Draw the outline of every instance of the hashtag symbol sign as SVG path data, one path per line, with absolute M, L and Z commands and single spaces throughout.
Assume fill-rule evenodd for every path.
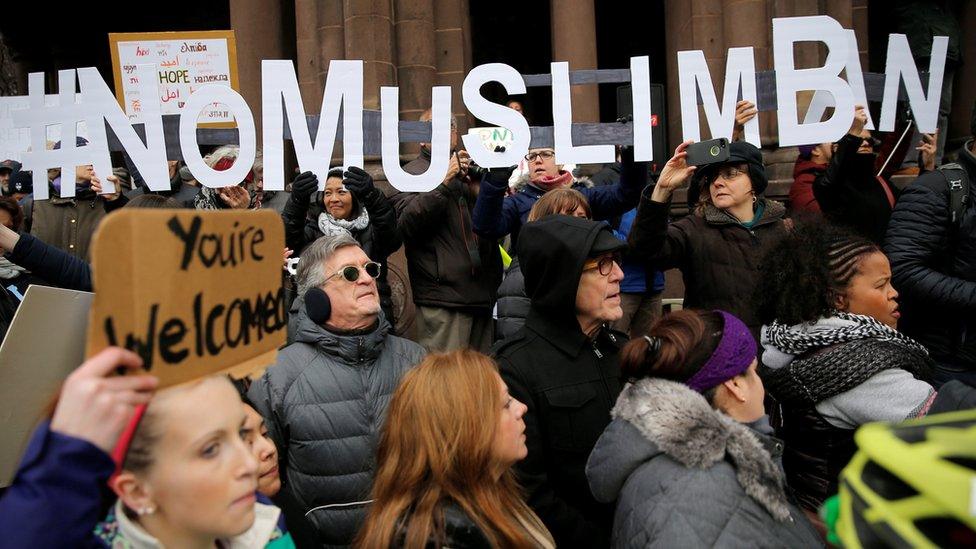
M 47 169 L 60 167 L 62 176 L 61 197 L 73 197 L 75 193 L 75 167 L 92 164 L 92 150 L 87 146 L 77 147 L 77 124 L 86 120 L 84 105 L 76 104 L 76 70 L 59 70 L 59 89 L 56 104 L 48 105 L 45 98 L 43 73 L 30 73 L 28 83 L 28 98 L 29 108 L 11 111 L 14 127 L 30 129 L 31 149 L 22 155 L 22 169 L 33 172 L 34 200 L 43 200 L 49 198 L 49 183 L 47 179 Z M 59 149 L 48 149 L 46 139 L 48 126 L 61 126 L 61 145 Z

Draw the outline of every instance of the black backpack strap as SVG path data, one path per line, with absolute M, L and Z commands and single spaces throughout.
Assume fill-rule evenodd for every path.
M 969 195 L 970 193 L 968 175 L 963 167 L 957 163 L 951 163 L 940 166 L 938 170 L 946 180 L 950 195 L 950 205 L 951 223 L 953 227 L 958 227 L 968 205 L 970 200 Z

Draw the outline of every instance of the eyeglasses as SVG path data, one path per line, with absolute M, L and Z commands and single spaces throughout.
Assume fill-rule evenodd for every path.
M 366 272 L 369 277 L 376 279 L 380 275 L 381 267 L 380 263 L 371 261 L 364 264 L 361 268 L 355 265 L 349 265 L 343 266 L 340 270 L 326 278 L 326 282 L 337 276 L 342 276 L 347 282 L 356 282 L 359 278 L 361 270 Z
M 713 183 L 717 179 L 721 178 L 726 181 L 731 181 L 743 174 L 747 173 L 747 170 L 740 167 L 732 166 L 725 166 L 716 171 L 712 179 Z
M 534 161 L 537 157 L 541 157 L 543 159 L 549 159 L 555 157 L 555 152 L 552 150 L 543 150 L 541 151 L 530 152 L 524 156 L 525 160 L 529 162 Z
M 620 258 L 619 254 L 609 254 L 601 257 L 587 260 L 583 266 L 583 271 L 598 269 L 602 276 L 609 276 L 612 272 L 614 264 L 620 264 Z

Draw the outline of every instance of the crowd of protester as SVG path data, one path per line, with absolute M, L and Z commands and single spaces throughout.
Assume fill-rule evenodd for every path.
M 976 139 L 971 139 L 943 166 L 937 134 L 919 136 L 920 176 L 901 190 L 880 167 L 879 142 L 865 127 L 866 111 L 858 106 L 849 132 L 836 142 L 800 147 L 788 206 L 765 195 L 769 182 L 761 149 L 742 140 L 732 141 L 726 161 L 693 167 L 683 142 L 655 176 L 626 146 L 600 185 L 561 167 L 551 147 L 530 148 L 522 177 L 512 178 L 514 168 L 475 169 L 452 127 L 452 158 L 440 185 L 429 193 L 384 193 L 367 170 L 334 168 L 323 183 L 310 172 L 298 173 L 286 191 L 264 191 L 260 156 L 239 186 L 203 188 L 181 162 L 169 162 L 170 189 L 152 192 L 132 165 L 101 175 L 87 165 L 75 169 L 75 197 L 59 197 L 67 174 L 48 172 L 51 200 L 33 201 L 30 176 L 13 160 L 0 163 L 1 330 L 5 332 L 29 284 L 92 291 L 91 237 L 100 221 L 120 208 L 270 209 L 281 214 L 289 253 L 299 258 L 296 275 L 282 277 L 291 294 L 288 342 L 262 376 L 251 379 L 206 378 L 158 392 L 152 375 L 113 375 L 142 366 L 138 355 L 113 347 L 89 359 L 66 379 L 53 410 L 34 432 L 13 482 L 0 497 L 0 547 L 557 547 L 823 546 L 830 527 L 817 512 L 844 486 L 838 480 L 858 449 L 854 432 L 867 422 L 893 422 L 976 407 L 976 212 L 969 197 L 976 186 Z M 400 333 L 387 262 L 403 247 L 417 326 L 415 335 Z M 684 281 L 683 310 L 662 311 L 663 270 L 677 269 Z M 228 144 L 206 155 L 209 167 L 225 171 L 237 161 L 238 149 Z M 431 166 L 428 143 L 404 170 L 418 175 Z M 687 186 L 690 212 L 673 220 L 672 199 Z M 736 138 L 757 109 L 745 100 L 737 106 Z

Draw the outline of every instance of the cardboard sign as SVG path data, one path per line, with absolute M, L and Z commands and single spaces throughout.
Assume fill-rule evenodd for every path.
M 220 372 L 238 377 L 255 373 L 274 362 L 277 348 L 285 342 L 288 306 L 282 281 L 284 239 L 282 219 L 273 211 L 122 210 L 106 218 L 97 229 L 92 249 L 95 297 L 89 324 L 87 357 L 111 345 L 126 347 L 143 357 L 145 370 L 159 378 L 162 388 Z
M 206 84 L 216 84 L 238 89 L 237 57 L 234 31 L 220 31 L 145 33 L 109 33 L 109 40 L 118 99 L 132 122 L 141 122 L 140 113 L 147 101 L 158 101 L 163 114 L 179 114 L 192 93 Z M 139 89 L 140 79 L 136 66 L 153 63 L 157 67 L 153 77 L 158 85 L 158 97 L 145 97 Z M 197 122 L 230 125 L 234 120 L 233 112 L 218 104 L 212 104 L 201 113 Z
M 16 313 L 0 348 L 0 441 L 0 487 L 10 485 L 31 434 L 66 377 L 84 361 L 85 338 L 93 293 L 34 285 L 30 285 Z

